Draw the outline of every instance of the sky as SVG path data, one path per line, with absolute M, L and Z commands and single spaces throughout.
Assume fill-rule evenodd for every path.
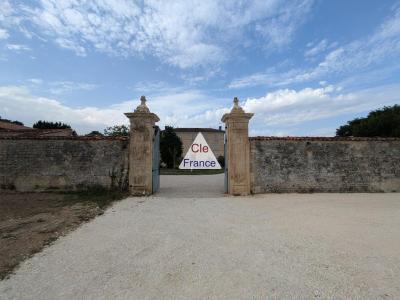
M 231 110 L 233 97 L 238 97 L 245 111 L 255 113 L 250 122 L 250 135 L 285 136 L 333 136 L 337 128 L 353 118 L 366 116 L 369 111 L 400 102 L 400 1 L 380 0 L 259 0 L 237 1 L 197 0 L 167 1 L 161 0 L 40 0 L 34 1 L 0 0 L 0 117 L 20 121 L 29 126 L 38 120 L 61 121 L 69 124 L 80 134 L 119 124 L 129 124 L 124 113 L 133 111 L 142 95 L 146 95 L 148 108 L 160 117 L 159 126 L 218 128 L 222 124 L 221 116 Z

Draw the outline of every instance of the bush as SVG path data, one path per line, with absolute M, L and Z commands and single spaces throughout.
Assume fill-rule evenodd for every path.
M 89 137 L 96 136 L 105 136 L 103 134 L 98 131 L 91 131 L 90 133 L 86 134 L 86 136 L 91 136 Z
M 114 125 L 116 126 L 107 127 L 104 131 L 104 135 L 107 136 L 112 137 L 129 136 L 129 130 L 128 126 L 124 125 Z
M 218 157 L 217 159 L 221 167 L 224 168 L 225 166 L 225 157 L 223 156 L 218 156 Z
M 165 126 L 165 130 L 162 131 L 160 137 L 160 152 L 162 161 L 166 164 L 168 168 L 175 168 L 178 164 L 179 159 L 181 158 L 182 152 L 182 143 L 180 139 L 177 135 L 173 127 L 169 126 Z

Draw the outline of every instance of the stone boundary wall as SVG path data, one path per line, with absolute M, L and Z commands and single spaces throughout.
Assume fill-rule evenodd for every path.
M 251 193 L 298 192 L 400 192 L 400 139 L 390 138 L 325 138 L 303 137 L 299 138 L 259 137 L 254 137 L 250 139 Z
M 20 191 L 58 190 L 81 189 L 92 187 L 97 187 L 126 189 L 128 184 L 128 149 L 129 142 L 128 138 L 71 137 L 49 137 L 35 138 L 1 137 L 0 142 L 0 189 L 14 189 Z

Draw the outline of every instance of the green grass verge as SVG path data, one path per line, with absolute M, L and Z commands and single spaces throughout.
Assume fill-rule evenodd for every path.
M 215 170 L 213 169 L 197 169 L 191 170 L 171 169 L 166 169 L 162 168 L 161 170 L 160 168 L 160 175 L 207 175 L 220 174 L 224 173 L 224 169 Z
M 127 191 L 121 191 L 117 189 L 107 189 L 100 186 L 92 186 L 94 187 L 89 187 L 82 189 L 74 191 L 55 191 L 54 193 L 60 194 L 64 195 L 64 200 L 70 202 L 68 203 L 75 202 L 79 203 L 88 202 L 92 202 L 97 204 L 99 208 L 103 209 L 110 205 L 112 202 L 123 199 L 129 196 Z

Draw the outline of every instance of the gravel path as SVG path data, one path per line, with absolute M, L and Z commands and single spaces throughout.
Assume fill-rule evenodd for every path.
M 117 203 L 104 214 L 57 241 L 51 246 L 24 263 L 10 279 L 0 282 L 0 298 L 5 299 L 261 299 L 269 298 L 284 299 L 400 299 L 400 194 L 272 194 L 249 197 L 227 197 L 222 195 L 223 175 L 205 176 L 162 176 L 161 183 L 163 187 L 159 194 L 149 198 L 130 198 Z

